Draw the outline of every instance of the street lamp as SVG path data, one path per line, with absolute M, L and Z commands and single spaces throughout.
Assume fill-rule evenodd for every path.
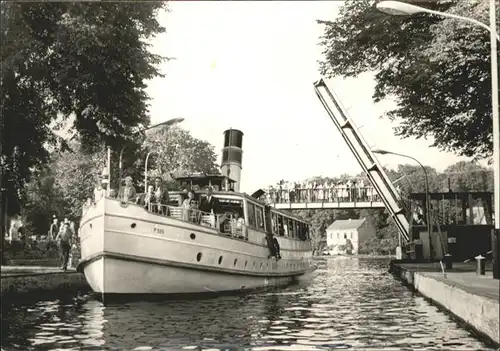
M 142 133 L 161 126 L 167 126 L 169 127 L 173 125 L 181 122 L 184 121 L 184 118 L 174 118 L 154 125 L 140 130 L 133 134 L 136 135 Z M 126 147 L 126 145 L 124 145 L 121 149 L 119 159 L 119 177 L 120 179 L 119 188 L 121 188 L 122 176 L 122 165 L 123 153 Z M 146 188 L 145 191 L 147 190 Z
M 147 193 L 147 189 L 148 173 L 148 162 L 149 156 L 153 153 L 155 153 L 155 151 L 150 151 L 147 155 L 145 161 L 145 165 L 144 182 L 144 192 Z
M 374 153 L 384 155 L 389 154 L 398 156 L 410 159 L 414 161 L 419 164 L 423 171 L 424 172 L 425 182 L 426 215 L 427 229 L 429 237 L 429 244 L 430 250 L 429 255 L 432 260 L 432 238 L 431 233 L 432 227 L 431 223 L 430 208 L 429 186 L 428 175 L 426 169 L 416 158 L 410 156 L 389 151 L 380 149 L 376 149 L 371 151 Z M 399 245 L 401 248 L 401 235 L 399 235 Z
M 496 33 L 496 29 L 493 24 L 491 27 L 481 22 L 471 18 L 461 16 L 429 9 L 407 3 L 402 2 L 398 1 L 381 1 L 375 7 L 382 12 L 393 15 L 411 15 L 419 13 L 427 13 L 436 15 L 444 17 L 452 18 L 465 21 L 481 27 L 491 32 L 496 39 L 500 41 L 500 36 Z M 493 10 L 495 5 L 493 0 Z
M 427 13 L 436 15 L 465 21 L 481 27 L 489 31 L 490 35 L 491 67 L 492 102 L 493 146 L 494 189 L 494 229 L 492 233 L 493 269 L 493 278 L 500 279 L 500 271 L 498 253 L 498 238 L 500 235 L 500 123 L 499 100 L 498 66 L 497 51 L 497 41 L 500 41 L 500 37 L 497 33 L 496 20 L 496 0 L 489 0 L 489 25 L 483 23 L 474 19 L 447 13 L 436 11 L 413 5 L 397 1 L 382 1 L 376 5 L 377 9 L 383 12 L 395 15 L 409 15 L 417 13 Z

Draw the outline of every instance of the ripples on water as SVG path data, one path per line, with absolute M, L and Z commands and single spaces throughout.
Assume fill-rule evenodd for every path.
M 318 261 L 319 267 L 310 281 L 272 292 L 190 301 L 139 302 L 103 305 L 90 296 L 70 297 L 66 300 L 44 301 L 34 305 L 17 307 L 2 313 L 2 350 L 244 350 L 326 350 L 337 349 L 430 350 L 481 350 L 492 349 L 462 328 L 448 316 L 409 290 L 387 273 L 387 261 L 375 260 L 331 258 Z

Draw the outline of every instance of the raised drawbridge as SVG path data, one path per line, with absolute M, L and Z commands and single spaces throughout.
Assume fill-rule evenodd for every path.
M 404 243 L 408 243 L 410 240 L 409 223 L 405 215 L 405 209 L 403 203 L 389 178 L 369 147 L 351 118 L 347 115 L 347 111 L 341 104 L 336 96 L 330 90 L 323 79 L 314 83 L 314 88 L 317 95 L 327 112 L 372 184 L 380 196 L 384 204 L 397 226 Z

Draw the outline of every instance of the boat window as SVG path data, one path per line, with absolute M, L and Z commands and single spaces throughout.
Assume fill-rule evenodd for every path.
M 223 198 L 216 196 L 219 200 L 219 201 L 221 212 L 226 213 L 234 213 L 238 212 L 242 217 L 243 215 L 243 203 L 242 199 L 231 199 Z
M 273 234 L 277 234 L 276 227 L 277 226 L 276 215 L 275 213 L 271 212 L 271 224 L 272 232 Z
M 289 236 L 289 230 L 288 226 L 289 228 L 288 218 L 284 217 L 283 218 L 283 235 L 285 236 Z
M 285 235 L 284 226 L 283 217 L 280 215 L 278 215 L 277 218 L 278 233 L 280 236 L 284 236 Z
M 295 238 L 296 237 L 295 232 L 295 224 L 294 226 L 295 221 L 291 219 L 289 219 L 289 235 L 291 238 Z
M 263 208 L 259 206 L 255 206 L 255 210 L 256 218 L 257 229 L 264 230 L 265 230 L 263 212 Z
M 255 208 L 254 204 L 247 202 L 247 209 L 248 225 L 251 227 L 256 228 L 255 209 Z

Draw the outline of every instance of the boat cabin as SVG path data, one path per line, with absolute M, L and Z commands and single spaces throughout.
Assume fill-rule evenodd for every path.
M 185 189 L 202 190 L 208 187 L 212 187 L 216 191 L 226 190 L 231 191 L 231 189 L 234 189 L 234 185 L 236 181 L 226 176 L 215 174 L 216 175 L 194 174 L 191 175 L 175 178 L 181 187 L 181 189 Z
M 243 219 L 247 228 L 267 234 L 305 241 L 310 239 L 309 223 L 286 212 L 281 212 L 270 207 L 263 201 L 260 192 L 256 192 L 251 196 L 231 190 L 234 182 L 231 178 L 221 175 L 206 175 L 197 174 L 175 178 L 183 191 L 169 191 L 169 198 L 170 213 L 180 218 L 180 213 L 189 206 L 198 210 L 190 212 L 194 215 L 196 213 L 203 218 L 211 213 L 204 213 L 200 207 L 203 200 L 207 195 L 207 187 L 212 187 L 213 195 L 217 200 L 217 207 L 213 213 L 223 222 L 227 219 L 229 223 L 237 216 Z M 192 191 L 192 199 L 186 201 L 189 191 Z M 228 230 L 229 227 L 220 226 L 220 231 Z M 190 219 L 198 221 L 200 219 Z

